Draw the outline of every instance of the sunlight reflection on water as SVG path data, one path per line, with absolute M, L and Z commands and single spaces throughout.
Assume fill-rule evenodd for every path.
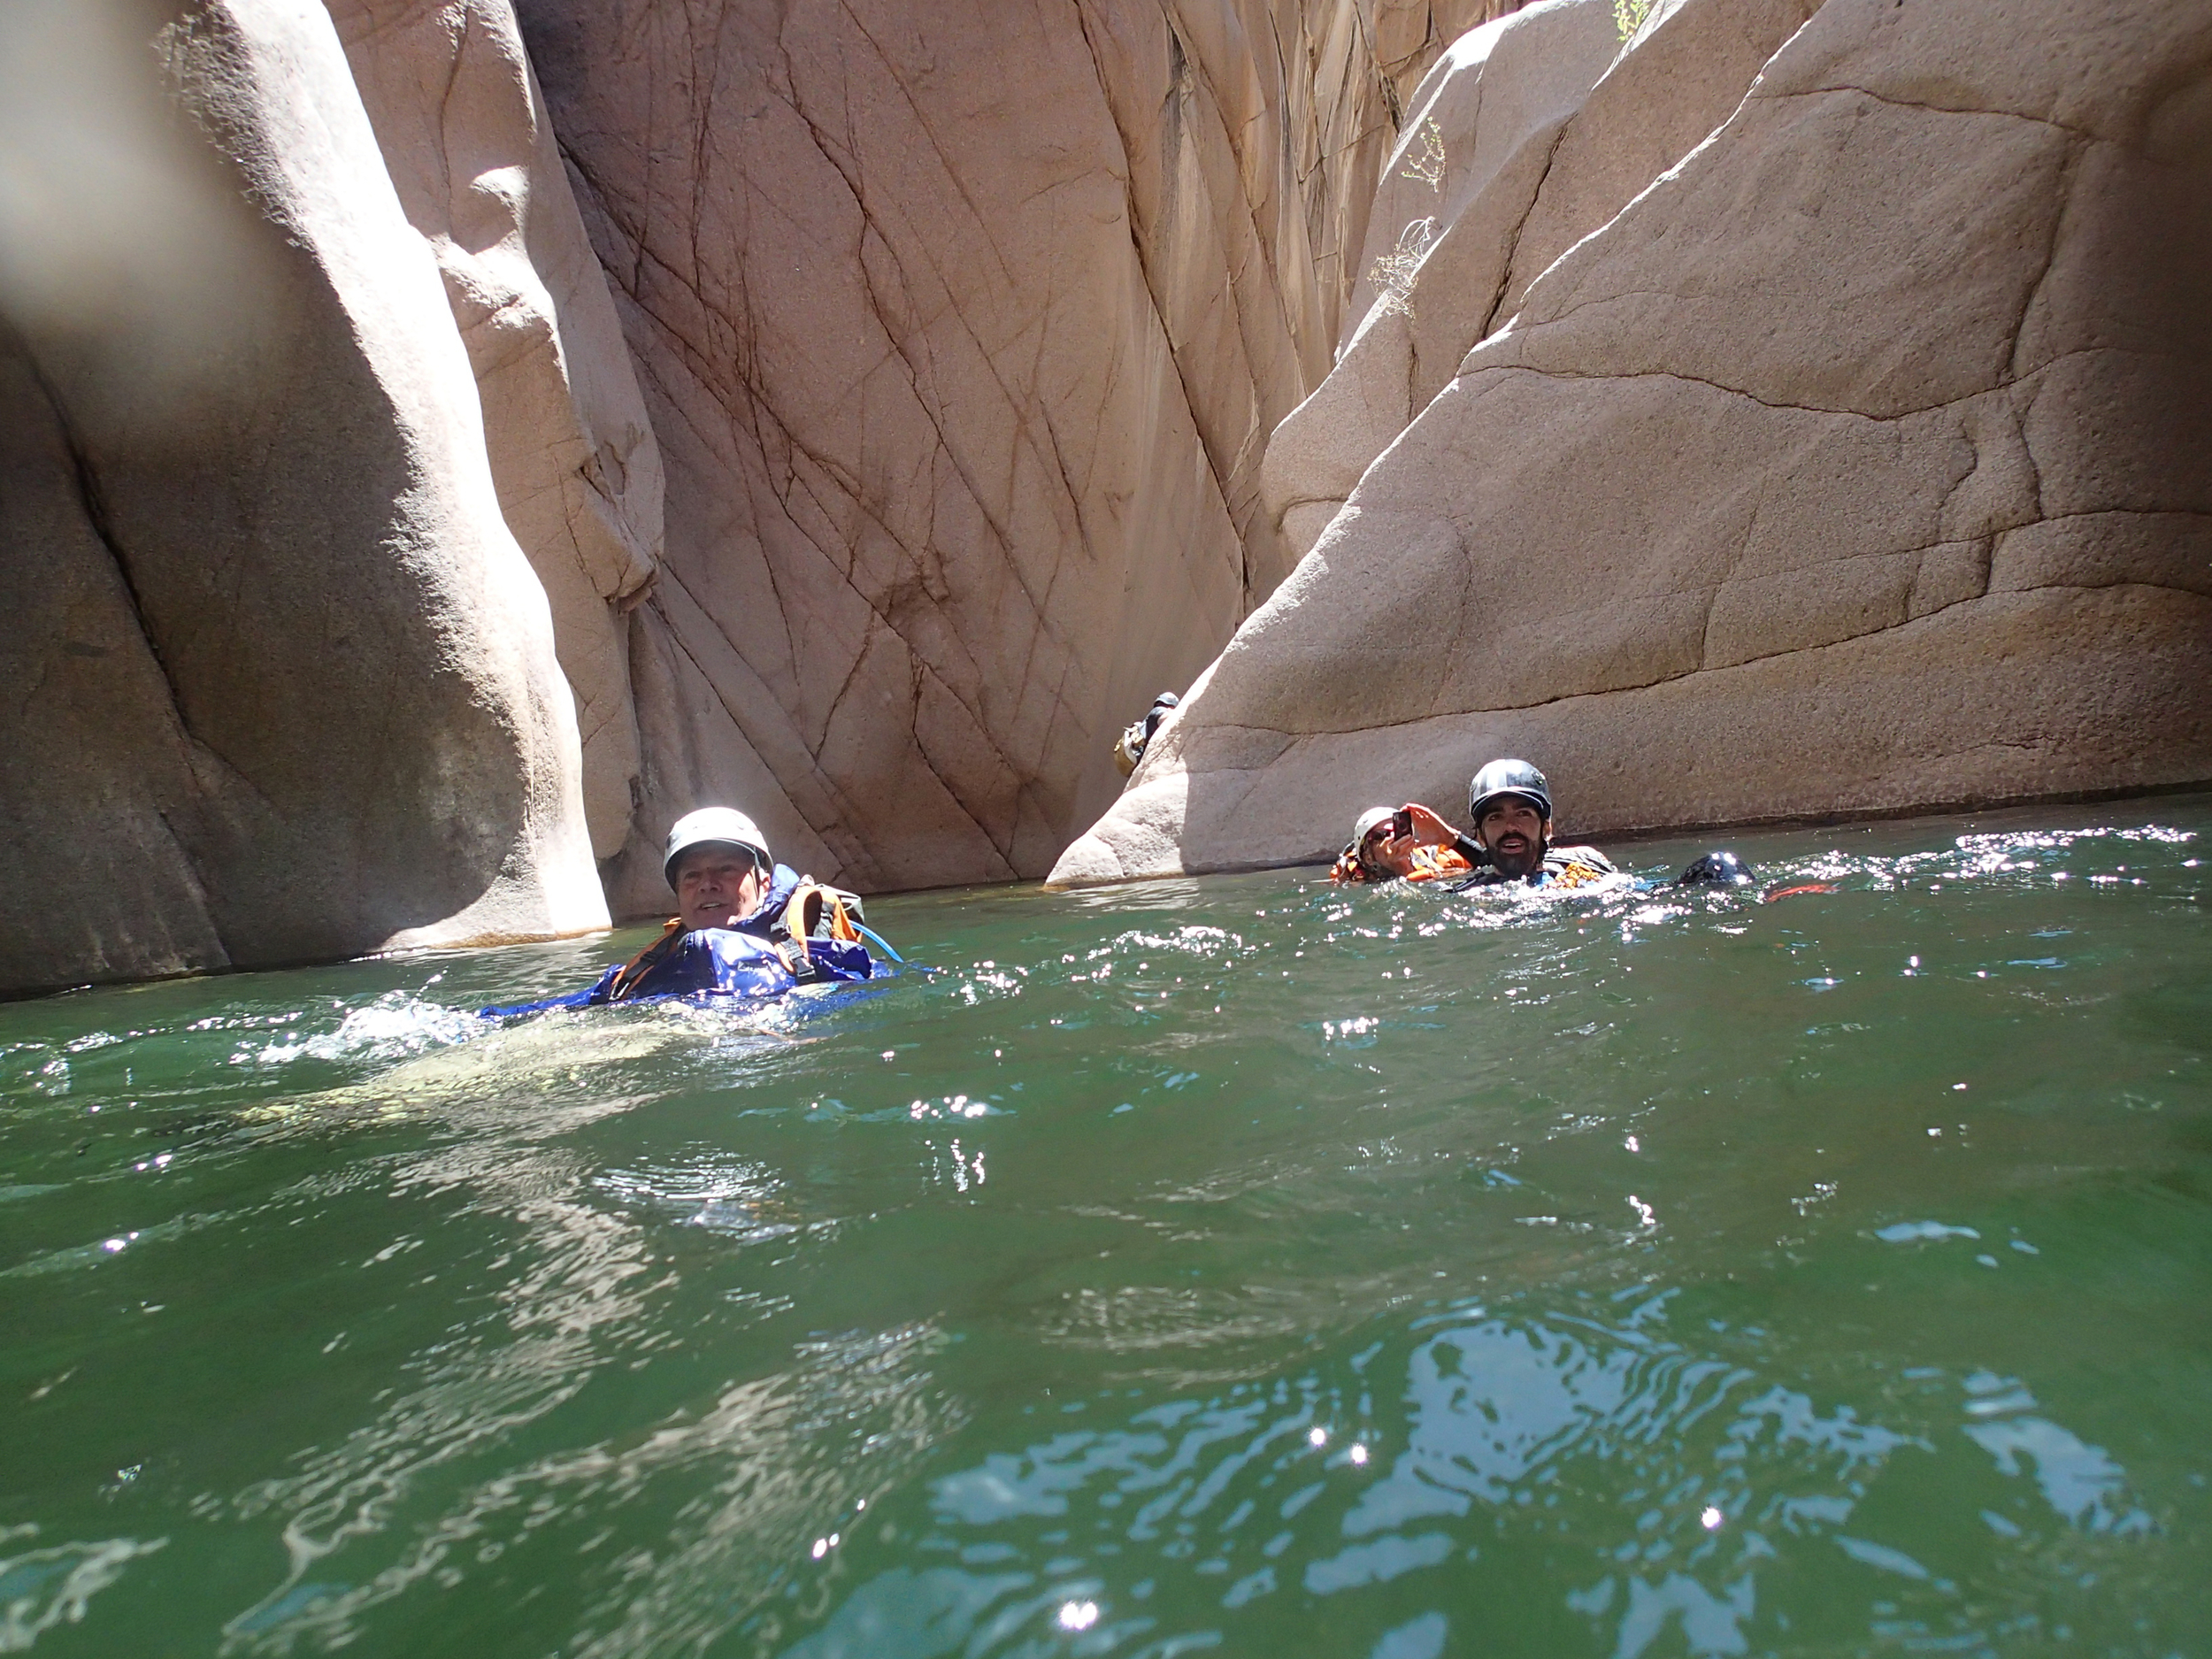
M 0 1650 L 391 1653 L 1034 1654 L 1585 1652 L 2101 1649 L 2184 1652 L 2203 1626 L 2212 1368 L 2195 1314 L 2212 1293 L 2212 978 L 2195 846 L 2212 800 L 2131 809 L 1741 837 L 1760 887 L 1580 898 L 1331 888 L 1306 871 L 1054 896 L 1019 889 L 880 901 L 872 918 L 918 964 L 881 985 L 749 1012 L 672 1006 L 485 1023 L 473 1011 L 580 984 L 634 938 L 103 992 L 0 1009 L 4 1379 L 21 1423 L 0 1474 Z M 1697 849 L 1624 849 L 1655 877 Z

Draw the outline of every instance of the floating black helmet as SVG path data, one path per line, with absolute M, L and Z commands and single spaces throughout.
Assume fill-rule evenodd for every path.
M 1505 757 L 1489 762 L 1476 773 L 1470 786 L 1469 808 L 1471 820 L 1479 828 L 1485 808 L 1498 796 L 1510 795 L 1525 797 L 1536 804 L 1543 819 L 1548 821 L 1554 815 L 1547 780 L 1540 770 L 1525 761 Z
M 1707 884 L 1730 886 L 1751 885 L 1755 878 L 1752 870 L 1732 850 L 1717 850 L 1702 855 L 1686 867 L 1677 879 L 1677 885 Z

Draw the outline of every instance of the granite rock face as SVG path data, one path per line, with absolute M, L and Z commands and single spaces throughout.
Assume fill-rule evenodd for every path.
M 1148 755 L 1127 794 L 1055 869 L 1063 883 L 1311 859 L 1341 841 L 1351 815 L 1371 800 L 1423 799 L 1458 810 L 1469 773 L 1490 755 L 1523 754 L 1550 772 L 1565 833 L 1988 802 L 2212 779 L 2212 12 L 2186 0 L 1831 0 L 1772 57 L 1726 122 L 1547 269 L 1365 472 L 1292 578 L 1248 622 Z
M 581 814 L 574 711 L 556 664 L 544 594 L 499 516 L 466 361 L 429 254 L 401 213 L 327 15 L 306 0 L 23 1 L 0 20 L 0 136 L 13 169 L 0 232 L 0 668 L 12 706 L 0 758 L 0 987 L 10 989 L 351 955 L 382 947 L 546 935 L 605 925 Z
M 1267 518 L 1299 555 L 1309 550 L 1371 464 L 1455 376 L 1469 349 L 1516 314 L 1531 281 L 1577 241 L 1600 227 L 1732 113 L 1763 64 L 1812 12 L 1814 0 L 1665 0 L 1624 44 L 1610 6 L 1595 0 L 1546 0 L 1458 41 L 1432 70 L 1385 173 L 1371 222 L 1352 335 L 1330 376 L 1272 434 L 1262 472 Z
M 1383 295 L 1386 264 L 1417 226 L 1427 231 L 1433 250 L 1504 173 L 1527 166 L 1532 142 L 1537 171 L 1524 195 L 1532 194 L 1561 126 L 1576 112 L 1622 49 L 1613 7 L 1586 0 L 1539 0 L 1463 35 L 1443 52 L 1411 96 L 1393 150 L 1380 169 L 1344 332 L 1348 336 Z M 1396 309 L 1409 311 L 1409 291 L 1400 295 Z M 1409 285 L 1415 265 L 1399 280 Z
M 628 849 L 605 868 L 618 914 L 664 905 L 657 845 L 668 821 L 703 800 L 742 803 L 790 861 L 866 891 L 1042 874 L 1069 837 L 1116 795 L 1110 739 L 1162 689 L 1188 684 L 1289 566 L 1258 496 L 1266 435 L 1328 373 L 1377 173 L 1407 94 L 1442 42 L 1486 13 L 1483 4 L 1217 0 L 1192 7 L 1094 0 L 1066 7 L 918 7 L 896 0 L 521 0 L 520 21 L 633 350 L 667 467 L 666 545 L 658 581 L 629 618 L 642 787 Z
M 503 516 L 548 593 L 560 665 L 574 694 L 582 742 L 584 803 L 595 853 L 611 856 L 626 839 L 641 756 L 629 672 L 626 613 L 653 578 L 662 539 L 663 466 L 606 282 L 581 221 L 508 0 L 326 0 L 403 211 L 433 250 L 475 374 L 491 470 Z

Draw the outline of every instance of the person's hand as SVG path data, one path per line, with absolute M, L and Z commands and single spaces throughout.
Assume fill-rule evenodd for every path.
M 1457 839 L 1457 832 L 1430 808 L 1418 803 L 1407 803 L 1400 809 L 1402 815 L 1410 821 L 1412 833 L 1409 839 L 1413 846 L 1449 847 Z

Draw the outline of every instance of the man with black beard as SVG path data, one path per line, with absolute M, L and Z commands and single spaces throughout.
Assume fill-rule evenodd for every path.
M 1406 839 L 1415 846 L 1453 847 L 1477 868 L 1455 890 L 1512 884 L 1573 889 L 1617 887 L 1629 881 L 1598 849 L 1586 846 L 1551 847 L 1552 805 L 1547 781 L 1539 769 L 1523 760 L 1493 760 L 1476 774 L 1471 784 L 1469 810 L 1475 827 L 1471 837 L 1455 831 L 1430 808 L 1412 803 L 1401 809 L 1413 833 Z

